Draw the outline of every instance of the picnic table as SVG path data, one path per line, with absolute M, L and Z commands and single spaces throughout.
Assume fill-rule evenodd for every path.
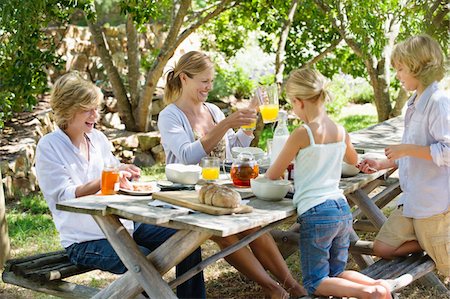
M 144 290 L 152 298 L 176 298 L 172 289 L 202 270 L 208 265 L 248 244 L 261 235 L 272 230 L 282 222 L 295 217 L 296 212 L 289 198 L 278 202 L 270 202 L 251 197 L 248 204 L 253 207 L 253 211 L 245 214 L 218 215 L 210 215 L 203 213 L 191 213 L 182 209 L 172 209 L 150 206 L 151 197 L 147 196 L 114 195 L 108 196 L 92 195 L 66 201 L 57 205 L 58 209 L 72 212 L 92 215 L 125 265 L 129 270 L 106 288 L 101 290 L 87 290 L 95 298 L 134 298 Z M 371 174 L 359 174 L 355 176 L 341 179 L 340 186 L 349 200 L 350 205 L 355 206 L 353 214 L 355 230 L 377 231 L 386 219 L 381 209 L 395 198 L 401 191 L 397 179 L 389 177 L 394 170 L 384 170 Z M 398 289 L 427 273 L 427 279 L 434 286 L 440 287 L 443 291 L 447 291 L 445 287 L 435 275 L 429 272 L 433 270 L 435 264 L 425 256 L 414 256 L 391 263 L 378 262 L 374 264 L 370 244 L 360 241 L 357 234 L 352 232 L 352 254 L 359 267 L 369 269 L 373 267 L 372 276 L 376 277 L 390 267 L 392 275 L 401 275 L 408 273 L 407 280 L 394 287 Z M 182 276 L 167 284 L 161 277 L 186 257 L 211 236 L 227 236 L 255 228 L 259 228 L 252 234 L 247 236 L 237 243 L 209 257 Z M 400 142 L 403 121 L 396 118 L 350 135 L 359 153 L 382 152 L 386 145 Z M 118 219 L 124 218 L 139 222 L 177 229 L 177 233 L 146 257 L 139 251 L 135 242 Z M 287 256 L 298 249 L 298 238 L 295 225 L 288 231 L 273 231 L 273 235 L 278 242 L 283 255 Z
M 206 240 L 213 236 L 220 236 L 224 237 L 258 227 L 264 227 L 257 234 L 246 239 L 231 251 L 227 250 L 228 254 L 247 244 L 255 238 L 283 220 L 295 214 L 291 200 L 285 199 L 279 202 L 269 202 L 256 199 L 252 199 L 249 204 L 253 209 L 252 213 L 224 215 L 219 216 L 200 213 L 190 213 L 184 210 L 162 208 L 149 205 L 150 197 L 141 196 L 113 195 L 111 196 L 88 196 L 66 201 L 57 205 L 58 209 L 78 213 L 91 214 L 99 225 L 123 262 L 129 270 L 111 285 L 97 294 L 94 298 L 131 298 L 136 296 L 144 289 L 151 298 L 176 298 L 170 286 L 160 277 L 191 253 Z M 135 221 L 178 229 L 177 233 L 146 257 L 138 250 L 137 245 L 121 224 L 118 218 L 125 218 Z M 189 273 L 190 277 L 202 270 L 198 268 Z M 171 285 L 176 286 L 184 281 L 179 280 Z

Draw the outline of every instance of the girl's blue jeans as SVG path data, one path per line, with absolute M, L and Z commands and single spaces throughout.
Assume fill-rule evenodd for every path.
M 352 215 L 348 204 L 344 198 L 337 200 L 328 200 L 310 209 L 298 217 L 298 222 L 300 225 L 300 252 L 301 266 L 304 286 L 310 295 L 314 294 L 321 281 L 329 277 L 336 277 L 344 271 L 347 261 L 350 242 L 350 234 L 352 227 Z
M 71 261 L 75 264 L 90 267 L 110 272 L 117 274 L 121 274 L 127 271 L 127 269 L 106 238 L 80 243 L 75 243 L 65 249 Z M 136 242 L 144 255 L 147 255 L 154 250 L 174 234 L 177 230 L 147 224 L 135 223 L 135 230 L 133 234 L 133 238 Z M 204 281 L 202 272 L 201 272 L 177 287 L 177 297 L 182 298 L 205 298 L 206 296 Z M 176 268 L 176 276 L 182 275 L 201 261 L 201 251 L 198 247 L 194 252 L 183 260 Z

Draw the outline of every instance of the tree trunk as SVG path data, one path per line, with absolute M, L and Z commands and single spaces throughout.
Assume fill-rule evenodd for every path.
M 287 39 L 291 26 L 298 4 L 299 0 L 293 0 L 288 14 L 288 18 L 284 22 L 276 52 L 275 67 L 275 79 L 279 89 L 280 89 L 283 81 L 283 76 L 285 64 L 284 63 L 285 51 L 285 47 Z
M 138 41 L 138 36 L 136 28 L 134 24 L 133 18 L 131 14 L 128 14 L 127 18 L 126 29 L 127 38 L 128 70 L 128 76 L 130 95 L 130 99 L 133 116 L 136 118 L 136 113 L 135 113 L 139 100 L 139 94 L 140 86 L 139 82 L 140 78 L 140 59 Z
M 181 29 L 185 17 L 191 4 L 191 0 L 182 0 L 178 5 L 174 5 L 174 13 L 176 9 L 178 9 L 174 15 L 172 21 L 172 25 L 161 50 L 146 77 L 146 82 L 140 97 L 140 100 L 137 108 L 138 110 L 136 114 L 138 116 L 136 120 L 139 131 L 148 131 L 150 128 L 153 94 L 155 90 L 157 82 L 162 75 L 164 68 L 168 61 L 173 55 L 177 47 L 188 35 L 179 37 L 178 35 Z
M 119 73 L 116 67 L 114 66 L 111 55 L 107 47 L 102 29 L 99 24 L 93 23 L 86 17 L 89 27 L 90 31 L 93 37 L 97 52 L 107 72 L 109 80 L 113 89 L 114 96 L 117 100 L 119 115 L 127 130 L 132 131 L 136 131 L 136 124 L 133 115 L 131 111 L 131 107 L 130 103 L 128 99 L 127 92 Z
M 395 105 L 390 114 L 390 118 L 395 117 L 401 115 L 403 107 L 406 102 L 408 98 L 408 94 L 405 89 L 401 87 L 399 91 L 399 93 L 395 102 Z
M 10 243 L 8 233 L 8 229 L 6 219 L 6 209 L 5 198 L 3 190 L 2 178 L 1 171 L 0 173 L 0 269 L 3 269 L 4 264 L 7 259 L 9 258 L 10 250 Z
M 389 84 L 386 80 L 386 78 L 379 73 L 378 69 L 368 67 L 369 76 L 372 87 L 374 91 L 374 98 L 378 116 L 378 122 L 384 121 L 388 119 L 391 112 L 392 108 L 390 101 L 389 90 Z M 366 65 L 372 63 L 367 60 Z

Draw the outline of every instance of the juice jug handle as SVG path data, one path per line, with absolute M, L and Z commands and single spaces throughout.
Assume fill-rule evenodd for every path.
M 231 159 L 227 158 L 229 159 L 224 159 L 222 162 L 222 170 L 228 180 L 231 180 L 230 173 L 228 172 L 226 170 L 225 164 L 226 166 L 226 164 L 230 164 L 230 171 L 231 173 L 231 167 L 233 163 L 233 159 Z

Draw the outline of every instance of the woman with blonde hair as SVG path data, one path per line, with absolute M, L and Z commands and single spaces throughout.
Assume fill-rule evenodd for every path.
M 206 101 L 209 92 L 212 88 L 214 76 L 214 65 L 207 55 L 193 50 L 183 55 L 174 68 L 167 75 L 167 82 L 165 90 L 165 101 L 169 104 L 159 115 L 158 124 L 164 149 L 166 154 L 166 163 L 198 164 L 201 158 L 210 155 L 223 159 L 232 157 L 230 149 L 234 146 L 248 146 L 253 138 L 252 132 L 240 130 L 234 132 L 233 128 L 237 128 L 243 125 L 247 125 L 256 120 L 256 109 L 258 105 L 255 98 L 250 104 L 248 108 L 241 109 L 226 117 L 218 107 Z M 227 262 L 249 278 L 258 283 L 271 298 L 286 298 L 290 295 L 296 297 L 307 294 L 304 290 L 292 276 L 271 235 L 265 234 L 249 244 L 250 248 L 244 247 L 226 257 Z M 222 249 L 234 244 L 255 230 L 250 230 L 239 234 L 223 238 L 217 237 L 212 238 Z M 272 279 L 266 270 L 270 271 L 275 276 L 279 283 Z
M 41 190 L 47 202 L 60 237 L 61 243 L 65 249 L 70 259 L 74 264 L 99 269 L 117 274 L 124 273 L 127 269 L 97 224 L 91 216 L 67 212 L 56 209 L 56 204 L 67 200 L 97 193 L 101 188 L 101 173 L 104 165 L 119 162 L 111 152 L 112 146 L 105 135 L 94 128 L 99 116 L 98 108 L 103 96 L 99 88 L 91 82 L 85 80 L 76 73 L 69 73 L 62 76 L 55 82 L 51 96 L 51 106 L 58 126 L 54 132 L 48 134 L 41 138 L 37 146 L 36 155 L 36 166 L 37 176 Z M 135 240 L 143 254 L 147 255 L 173 235 L 177 230 L 140 223 L 134 223 L 128 220 L 120 220 Z M 181 285 L 177 289 L 177 296 L 181 298 L 205 298 L 204 276 L 200 273 Z M 199 248 L 176 267 L 177 275 L 181 275 L 201 261 L 201 252 Z M 134 165 L 126 164 L 121 164 L 120 169 L 129 172 L 132 177 L 139 177 L 140 169 Z M 126 187 L 127 182 L 124 178 L 121 182 L 121 187 Z

